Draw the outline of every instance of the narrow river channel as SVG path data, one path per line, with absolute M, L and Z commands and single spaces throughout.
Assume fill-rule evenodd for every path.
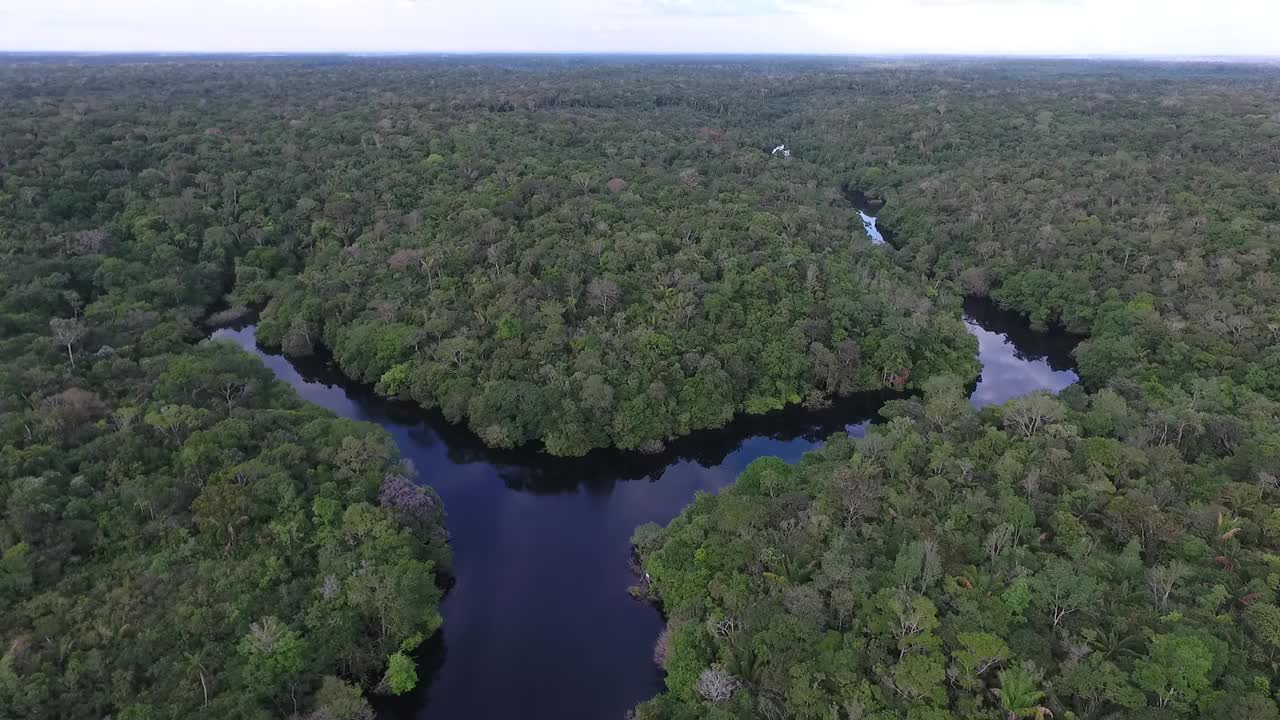
M 662 622 L 656 610 L 630 598 L 629 539 L 634 527 L 646 522 L 668 523 L 699 491 L 715 492 L 732 482 L 753 459 L 771 454 L 792 462 L 836 431 L 862 435 L 888 395 L 865 394 L 844 400 L 821 412 L 794 410 L 738 419 L 723 430 L 700 432 L 672 443 L 664 454 L 653 455 L 600 451 L 579 459 L 554 458 L 532 451 L 497 451 L 484 447 L 473 434 L 419 408 L 377 397 L 370 389 L 347 382 L 330 367 L 293 360 L 258 349 L 252 326 L 219 329 L 211 337 L 233 341 L 260 356 L 269 368 L 303 397 L 342 416 L 381 424 L 444 501 L 455 555 L 456 584 L 443 601 L 444 629 L 424 647 L 419 689 L 379 709 L 385 717 L 440 719 L 615 720 L 631 707 L 662 689 L 662 676 L 650 658 Z M 979 340 L 982 375 L 970 400 L 979 407 L 1038 389 L 1057 391 L 1075 381 L 1070 358 L 1071 338 L 1032 332 L 1023 319 L 979 299 L 966 302 L 966 324 Z

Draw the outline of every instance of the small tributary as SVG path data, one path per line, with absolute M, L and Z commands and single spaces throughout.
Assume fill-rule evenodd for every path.
M 853 190 L 846 187 L 843 191 L 846 200 L 851 204 L 858 215 L 866 235 L 873 245 L 888 245 L 885 235 L 877 225 L 877 214 L 884 202 L 857 190 Z

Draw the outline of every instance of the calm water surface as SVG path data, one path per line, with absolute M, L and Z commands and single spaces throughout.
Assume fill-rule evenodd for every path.
M 877 221 L 875 216 L 859 210 L 858 214 L 863 225 L 864 231 L 873 244 L 878 245 L 886 245 L 885 239 L 877 227 Z
M 862 224 L 864 233 L 873 245 L 889 245 L 885 235 L 889 233 L 886 229 L 883 233 L 877 226 L 877 214 L 884 204 L 883 200 L 868 195 L 864 192 L 852 189 L 846 186 L 842 191 L 845 198 L 857 213 Z
M 419 690 L 380 709 L 385 716 L 438 719 L 614 720 L 664 687 L 650 653 L 662 622 L 655 609 L 631 599 L 626 590 L 636 580 L 629 570 L 629 537 L 637 524 L 671 521 L 699 491 L 715 492 L 732 482 L 751 460 L 772 454 L 792 462 L 837 431 L 861 436 L 889 394 L 861 394 L 818 413 L 792 410 L 738 420 L 723 430 L 702 432 L 675 442 L 659 456 L 600 451 L 580 459 L 558 459 L 527 451 L 496 451 L 484 447 L 472 434 L 420 409 L 379 398 L 323 365 L 292 361 L 256 348 L 254 327 L 218 330 L 212 336 L 233 341 L 255 353 L 301 396 L 342 416 L 381 424 L 443 499 L 455 554 L 456 583 L 443 602 L 444 627 L 424 649 Z M 1071 338 L 1030 332 L 1025 321 L 982 300 L 966 302 L 966 325 L 979 338 L 982 376 L 970 400 L 980 406 L 1039 389 L 1058 390 L 1076 380 L 1070 361 Z
M 1024 317 L 1013 311 L 1000 309 L 989 300 L 968 297 L 965 302 L 965 323 L 968 330 L 978 339 L 981 374 L 976 387 L 970 395 L 970 402 L 976 407 L 1002 403 L 1017 396 L 1036 390 L 1060 391 L 1078 380 L 1071 352 L 1080 338 L 1064 332 L 1035 332 Z

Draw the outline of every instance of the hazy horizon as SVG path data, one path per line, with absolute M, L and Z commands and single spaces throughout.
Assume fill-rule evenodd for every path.
M 1247 54 L 1139 54 L 1105 53 L 1085 54 L 946 52 L 821 53 L 817 52 L 645 51 L 568 51 L 472 50 L 439 51 L 427 50 L 363 50 L 327 49 L 278 51 L 268 50 L 62 50 L 0 50 L 0 56 L 48 57 L 234 57 L 257 58 L 265 57 L 436 58 L 494 57 L 531 58 L 563 57 L 568 58 L 670 58 L 817 59 L 914 60 L 1071 60 L 1181 62 L 1280 62 L 1280 53 L 1269 55 Z
M 9 53 L 320 54 L 616 54 L 673 55 L 960 56 L 1170 59 L 1239 58 L 1267 59 L 1280 56 L 1280 5 L 1264 0 L 1222 0 L 1211 5 L 1194 0 L 812 0 L 550 0 L 537 3 L 489 0 L 462 3 L 427 0 L 10 0 L 0 14 L 0 51 Z

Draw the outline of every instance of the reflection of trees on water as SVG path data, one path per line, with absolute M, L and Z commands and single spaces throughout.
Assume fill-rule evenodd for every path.
M 1002 308 L 989 298 L 965 297 L 964 310 L 966 319 L 987 331 L 1005 336 L 1014 349 L 1014 358 L 1025 361 L 1045 360 L 1053 371 L 1075 371 L 1073 352 L 1076 346 L 1083 338 L 1055 327 L 1043 332 L 1032 329 L 1027 318 L 1016 311 Z
M 491 448 L 465 426 L 448 422 L 438 410 L 424 410 L 413 403 L 382 398 L 369 386 L 352 382 L 337 370 L 326 355 L 288 359 L 303 381 L 340 388 L 350 401 L 363 408 L 370 420 L 403 429 L 415 447 L 403 449 L 406 455 L 421 460 L 421 452 L 442 449 L 449 462 L 456 465 L 484 464 L 490 466 L 510 489 L 537 494 L 552 494 L 584 491 L 607 495 L 618 481 L 646 480 L 657 481 L 670 466 L 687 461 L 709 468 L 718 466 L 750 440 L 768 440 L 784 443 L 800 440 L 815 443 L 869 420 L 874 421 L 886 401 L 904 396 L 890 391 L 860 393 L 833 401 L 828 408 L 811 410 L 796 406 L 758 416 L 740 415 L 722 429 L 701 431 L 670 441 L 662 451 L 652 454 L 601 448 L 578 458 L 553 457 L 534 445 L 510 450 Z M 1039 332 L 1032 330 L 1026 318 L 1013 311 L 1000 309 L 988 298 L 967 298 L 964 304 L 966 319 L 991 332 L 1006 336 L 1014 348 L 1014 358 L 1025 361 L 1046 360 L 1053 370 L 1074 370 L 1071 353 L 1080 338 L 1061 331 Z M 236 337 L 242 342 L 253 342 L 253 325 L 241 325 L 250 332 Z M 298 388 L 305 398 L 307 389 Z M 423 467 L 430 473 L 437 468 Z
M 785 443 L 800 440 L 817 443 L 854 425 L 874 419 L 885 401 L 903 396 L 893 393 L 860 393 L 838 400 L 826 409 L 811 411 L 796 407 L 759 416 L 741 416 L 722 429 L 700 431 L 671 441 L 662 452 L 650 454 L 612 450 L 597 450 L 581 458 L 554 458 L 541 454 L 515 462 L 491 455 L 487 449 L 481 448 L 482 460 L 494 464 L 508 486 L 512 489 L 536 493 L 568 492 L 583 488 L 589 491 L 608 490 L 619 480 L 658 480 L 669 467 L 682 462 L 693 462 L 705 468 L 717 467 L 748 441 L 762 439 Z
M 818 442 L 851 426 L 875 419 L 884 402 L 904 395 L 885 391 L 861 393 L 835 400 L 829 407 L 812 411 L 796 406 L 758 416 L 739 416 L 723 429 L 699 431 L 670 441 L 662 451 L 650 454 L 601 448 L 578 458 L 554 457 L 533 446 L 513 449 L 491 448 L 465 426 L 448 422 L 438 410 L 425 410 L 411 403 L 382 398 L 369 387 L 349 381 L 323 356 L 290 359 L 304 381 L 342 388 L 350 400 L 364 408 L 372 420 L 406 427 L 410 438 L 421 448 L 445 447 L 447 460 L 456 465 L 481 464 L 490 465 L 510 489 L 538 494 L 550 494 L 581 491 L 608 493 L 617 481 L 644 480 L 656 481 L 672 465 L 689 460 L 705 467 L 716 467 L 749 440 L 760 438 L 783 442 L 799 440 Z

